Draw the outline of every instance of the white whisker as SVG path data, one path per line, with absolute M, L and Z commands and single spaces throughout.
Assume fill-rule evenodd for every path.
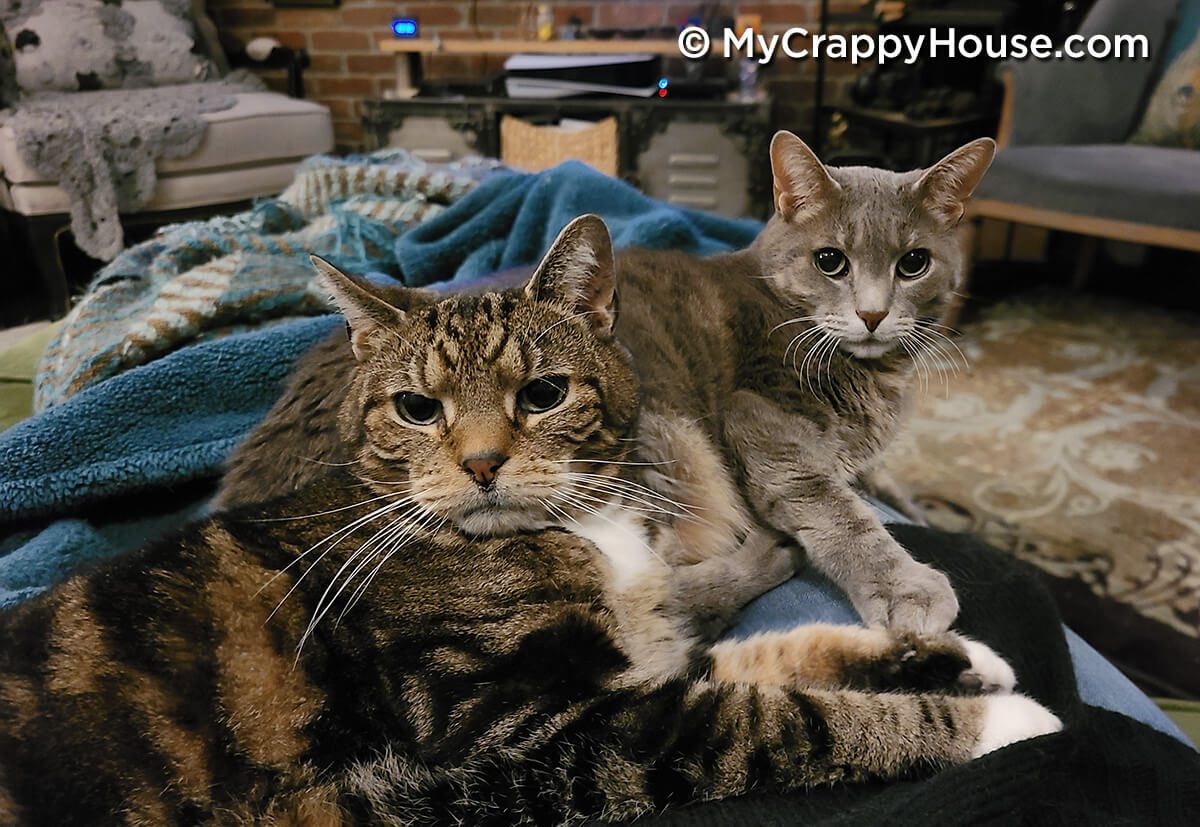
M 831 335 L 828 346 L 825 349 L 821 360 L 818 364 L 818 388 L 823 387 L 826 378 L 828 381 L 828 386 L 832 394 L 834 389 L 833 372 L 833 359 L 836 357 L 839 345 L 839 340 L 835 337 Z
M 361 463 L 361 459 L 352 459 L 345 462 L 331 462 L 311 457 L 301 457 L 304 461 L 328 467 L 346 467 Z
M 921 352 L 928 357 L 929 362 L 938 372 L 940 381 L 948 388 L 948 375 L 944 363 L 945 355 L 939 348 L 935 347 L 933 342 L 918 330 L 913 329 L 910 333 Z M 951 365 L 952 369 L 957 373 L 957 365 Z
M 642 503 L 644 508 L 621 501 L 626 498 L 633 499 L 626 494 L 609 491 L 604 489 L 592 488 L 583 483 L 577 482 L 571 482 L 566 489 L 576 496 L 583 496 L 589 501 L 601 505 L 612 505 L 645 515 L 651 520 L 650 514 L 660 514 L 680 519 L 688 519 L 691 515 L 678 513 L 661 507 L 656 504 L 641 500 L 633 500 Z M 608 496 L 598 496 L 604 493 Z
M 360 571 L 373 561 L 379 559 L 378 563 L 367 576 L 363 578 L 359 585 L 347 600 L 334 624 L 339 624 L 346 615 L 361 598 L 377 574 L 392 556 L 416 536 L 417 532 L 430 521 L 426 515 L 421 515 L 407 527 L 398 532 L 393 532 L 381 543 L 379 548 L 347 577 L 347 583 L 353 581 Z M 443 516 L 434 532 L 449 519 Z M 435 512 L 426 512 L 431 516 L 436 516 Z
M 601 498 L 589 495 L 574 485 L 564 490 L 571 496 L 599 507 L 610 507 L 636 514 L 639 519 L 645 520 L 668 528 L 671 524 L 652 515 L 655 514 L 666 514 L 672 517 L 678 518 L 682 517 L 673 513 L 660 510 L 650 510 L 631 505 L 619 499 Z
M 926 372 L 927 368 L 915 341 L 911 336 L 905 334 L 900 337 L 899 340 L 912 359 L 914 368 L 918 378 L 918 382 L 921 386 L 923 390 L 927 390 L 929 386 L 929 378 Z
M 589 310 L 574 314 L 558 321 L 544 329 L 532 340 L 532 345 L 536 345 L 541 338 L 557 327 L 578 318 L 585 316 L 599 313 L 601 311 L 593 310 Z
M 372 545 L 378 544 L 399 526 L 408 524 L 413 513 L 430 514 L 421 505 L 415 504 L 413 508 L 401 515 L 371 537 L 350 555 L 333 576 L 318 601 L 310 621 L 297 646 L 297 659 L 305 644 L 316 628 L 351 582 L 353 575 L 343 579 L 342 574 L 357 562 L 361 562 L 354 572 L 362 571 L 361 559 L 368 559 L 372 556 L 362 557 Z M 339 580 L 343 580 L 341 586 L 330 596 L 333 591 L 338 585 Z
M 346 536 L 372 520 L 389 512 L 400 508 L 412 501 L 412 497 L 404 496 L 403 498 L 373 511 L 333 532 L 307 549 L 270 578 L 257 590 L 255 597 L 293 567 L 299 564 L 306 556 L 326 543 L 331 543 L 295 582 L 266 620 L 269 621 L 296 589 L 311 570 Z
M 808 372 L 810 363 L 819 349 L 823 347 L 826 342 L 832 338 L 826 330 L 822 329 L 822 335 L 820 340 L 814 345 L 809 347 L 797 371 L 797 378 L 804 382 L 810 394 L 815 396 L 817 395 L 812 386 L 811 380 L 811 376 Z M 795 357 L 793 356 L 793 365 L 795 371 Z
M 776 325 L 768 331 L 768 338 L 775 332 L 784 327 L 804 322 L 815 321 L 821 317 L 816 315 L 812 315 L 810 316 L 804 316 L 793 318 Z
M 283 517 L 254 519 L 246 522 L 259 523 L 290 521 L 305 519 L 332 514 L 354 509 L 364 505 L 382 500 L 389 499 L 403 492 L 393 492 L 378 496 L 349 505 L 309 514 Z
M 789 355 L 793 355 L 793 367 L 795 367 L 795 358 L 798 354 L 801 346 L 804 339 L 826 333 L 828 329 L 822 324 L 819 323 L 799 334 L 791 340 L 786 348 L 782 358 L 781 364 L 786 365 Z M 794 355 L 792 348 L 796 349 Z
M 618 523 L 599 511 L 584 503 L 572 501 L 570 497 L 561 492 L 557 492 L 555 496 L 563 502 L 589 513 L 598 518 L 608 523 L 619 530 L 623 529 Z M 638 544 L 642 546 L 649 554 L 665 565 L 666 561 L 650 546 L 640 539 L 637 539 Z M 572 522 L 579 523 L 578 519 L 571 517 Z
M 599 485 L 613 487 L 619 493 L 626 493 L 630 496 L 638 495 L 656 500 L 678 508 L 685 512 L 691 512 L 704 509 L 698 506 L 690 506 L 679 502 L 659 492 L 640 483 L 620 477 L 606 475 L 576 472 L 568 472 L 568 477 L 581 481 L 587 481 Z
M 576 458 L 571 459 L 555 460 L 550 460 L 551 463 L 558 464 L 568 464 L 576 462 L 584 462 L 600 464 L 624 466 L 651 466 L 668 465 L 676 463 L 676 460 L 654 461 L 647 461 L 643 462 L 633 461 L 621 461 L 598 459 Z
M 935 341 L 943 342 L 953 348 L 953 349 L 962 360 L 962 366 L 964 370 L 970 370 L 970 363 L 964 352 L 959 347 L 950 337 L 942 333 L 927 326 L 930 323 L 923 323 L 918 320 L 916 322 L 916 329 L 929 336 L 934 337 Z

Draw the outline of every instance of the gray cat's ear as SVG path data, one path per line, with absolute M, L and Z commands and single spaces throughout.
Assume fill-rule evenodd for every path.
M 990 138 L 979 138 L 954 151 L 925 171 L 917 183 L 917 189 L 921 194 L 925 208 L 950 227 L 958 224 L 964 214 L 966 202 L 990 166 L 996 150 L 996 143 Z
M 803 221 L 816 215 L 841 189 L 815 154 L 800 138 L 784 129 L 775 134 L 770 145 L 770 157 L 774 182 L 774 205 L 777 212 L 786 220 Z
M 536 301 L 550 301 L 567 305 L 584 315 L 598 335 L 611 335 L 616 319 L 616 273 L 610 233 L 603 220 L 591 213 L 573 219 L 559 234 L 525 287 L 525 293 Z
M 372 293 L 368 288 L 327 261 L 313 254 L 310 259 L 320 275 L 321 283 L 329 293 L 334 303 L 345 317 L 350 333 L 350 342 L 355 356 L 360 362 L 369 359 L 385 339 L 394 337 L 393 329 L 404 321 L 405 316 L 403 312 Z

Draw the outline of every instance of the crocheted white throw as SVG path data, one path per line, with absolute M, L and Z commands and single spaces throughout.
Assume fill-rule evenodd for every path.
M 137 211 L 152 198 L 156 185 L 155 162 L 161 158 L 182 158 L 197 150 L 208 126 L 202 115 L 234 106 L 237 92 L 262 90 L 262 83 L 248 74 L 234 73 L 222 80 L 152 88 L 36 93 L 23 99 L 3 117 L 15 134 L 17 149 L 25 163 L 49 180 L 56 180 L 70 198 L 71 228 L 79 248 L 95 258 L 110 262 L 124 247 L 119 213 Z

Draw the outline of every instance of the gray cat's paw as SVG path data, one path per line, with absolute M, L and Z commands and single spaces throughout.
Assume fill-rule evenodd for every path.
M 905 556 L 905 560 L 891 569 L 886 582 L 877 582 L 858 590 L 861 596 L 852 595 L 855 607 L 868 625 L 878 625 L 900 632 L 910 632 L 922 635 L 934 635 L 947 631 L 959 612 L 958 600 L 947 576 L 936 570 Z
M 796 570 L 793 552 L 791 548 L 781 543 L 775 535 L 760 529 L 752 529 L 734 553 L 742 570 L 762 583 L 765 590 L 781 584 L 792 578 Z

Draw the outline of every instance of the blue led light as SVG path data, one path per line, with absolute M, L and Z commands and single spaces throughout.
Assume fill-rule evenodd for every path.
M 392 32 L 396 37 L 405 38 L 416 37 L 418 32 L 418 25 L 416 19 L 398 18 L 392 21 L 391 26 Z
M 658 81 L 658 87 L 661 89 L 666 89 L 668 85 L 668 80 L 665 78 L 663 78 Z

